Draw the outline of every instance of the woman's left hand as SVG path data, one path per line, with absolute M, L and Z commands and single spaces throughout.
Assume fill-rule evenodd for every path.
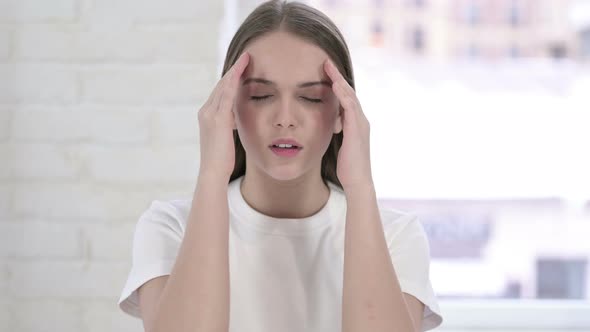
M 332 61 L 328 59 L 324 64 L 324 68 L 332 82 L 332 89 L 340 103 L 340 109 L 342 121 L 343 139 L 342 145 L 339 151 L 337 163 L 337 175 L 346 193 L 359 187 L 373 186 L 370 158 L 370 126 L 368 121 L 363 112 L 359 101 L 354 90 L 334 65 Z

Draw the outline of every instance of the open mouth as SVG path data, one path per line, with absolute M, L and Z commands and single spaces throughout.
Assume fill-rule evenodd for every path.
M 302 147 L 296 145 L 288 144 L 274 144 L 270 146 L 271 148 L 282 149 L 288 150 L 286 149 L 295 150 L 300 150 Z
M 269 146 L 269 147 L 275 155 L 277 155 L 281 157 L 292 157 L 297 155 L 302 148 L 297 146 L 292 145 L 290 146 L 285 146 L 284 144 L 280 144 L 278 145 L 273 145 Z

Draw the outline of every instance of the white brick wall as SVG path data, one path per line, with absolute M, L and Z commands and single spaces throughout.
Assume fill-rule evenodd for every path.
M 50 143 L 54 144 L 92 142 L 106 144 L 138 144 L 142 145 L 149 141 L 152 134 L 151 125 L 153 115 L 146 116 L 146 109 L 136 109 L 126 106 L 115 106 L 92 107 L 76 106 L 70 107 L 58 106 L 56 107 L 20 107 L 19 112 L 15 112 L 12 116 L 12 130 L 11 137 L 22 142 L 33 143 Z
M 78 0 L 52 0 L 51 2 L 38 0 L 2 0 L 0 3 L 0 22 L 21 23 L 56 22 L 63 22 L 74 21 L 77 17 Z
M 130 267 L 132 236 L 137 219 L 153 200 L 185 197 L 192 194 L 199 163 L 197 112 L 218 79 L 220 29 L 224 12 L 224 1 L 174 0 L 0 0 L 0 331 L 60 331 L 65 332 L 142 331 L 141 322 L 122 313 L 116 304 Z
M 0 31 L 0 61 L 4 61 L 8 59 L 10 57 L 10 53 L 11 49 L 10 50 L 12 39 L 12 34 L 8 31 Z
M 82 227 L 66 223 L 39 221 L 31 218 L 24 222 L 20 221 L 4 222 L 0 224 L 0 234 L 2 234 L 2 242 L 0 242 L 0 254 L 3 259 L 17 259 L 25 261 L 50 258 L 55 259 L 77 259 L 81 258 L 83 241 L 81 237 Z
M 9 138 L 9 133 L 13 116 L 13 115 L 9 108 L 0 106 L 0 143 L 6 142 Z
M 0 64 L 0 100 L 0 104 L 26 104 L 33 103 L 37 104 L 68 105 L 72 105 L 76 103 L 78 99 L 80 88 L 77 77 L 76 70 L 73 65 L 50 63 L 36 63 L 16 62 L 16 59 L 7 59 L 8 63 Z M 14 60 L 14 64 L 9 62 Z
M 214 79 L 213 73 L 207 73 L 209 65 L 146 64 L 128 65 L 102 65 L 80 71 L 80 98 L 82 103 L 105 104 L 116 104 L 149 106 L 158 105 L 183 105 L 192 104 L 205 99 L 210 93 L 205 89 L 198 89 Z
M 0 222 L 4 221 L 9 216 L 11 212 L 12 198 L 13 188 L 14 186 L 10 184 L 5 182 L 4 180 L 0 179 Z M 5 160 L 4 155 L 0 154 L 1 160 Z M 4 165 L 3 161 L 0 165 Z

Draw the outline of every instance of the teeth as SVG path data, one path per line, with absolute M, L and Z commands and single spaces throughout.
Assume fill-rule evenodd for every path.
M 283 148 L 294 148 L 294 146 L 290 144 L 277 144 L 279 145 L 274 145 L 272 146 Z

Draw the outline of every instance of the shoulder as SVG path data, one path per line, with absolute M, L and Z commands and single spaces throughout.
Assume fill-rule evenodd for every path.
M 379 205 L 379 211 L 384 230 L 388 239 L 391 239 L 411 235 L 418 233 L 423 236 L 424 230 L 417 214 L 410 212 L 386 206 L 380 203 Z
M 402 292 L 413 296 L 425 305 L 422 320 L 422 331 L 433 329 L 442 323 L 442 317 L 438 302 L 430 281 L 430 248 L 426 232 L 417 214 L 388 207 L 380 206 L 379 208 L 390 255 Z
M 406 260 L 411 259 L 414 263 L 412 269 L 416 269 L 421 266 L 425 268 L 430 259 L 430 247 L 427 235 L 418 215 L 417 214 L 389 207 L 379 206 L 385 236 L 390 254 L 394 260 Z
M 190 208 L 191 199 L 170 199 L 168 200 L 156 199 L 149 204 L 148 208 L 144 210 L 139 219 L 137 224 L 136 229 L 144 228 L 155 229 L 166 229 L 179 235 L 183 234 L 186 227 L 186 222 Z

